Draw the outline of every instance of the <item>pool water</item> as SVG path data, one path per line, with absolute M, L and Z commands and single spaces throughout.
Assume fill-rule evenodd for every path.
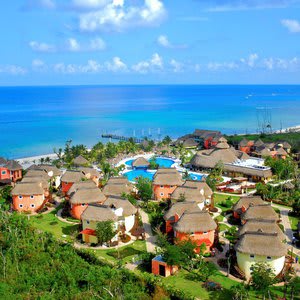
M 129 181 L 134 182 L 136 182 L 139 176 L 140 177 L 147 178 L 151 180 L 152 182 L 155 172 L 150 172 L 146 170 L 142 170 L 138 169 L 139 170 L 134 170 L 124 173 L 124 177 L 125 176 L 127 177 Z
M 174 160 L 166 158 L 158 157 L 156 159 L 155 157 L 155 162 L 160 166 L 158 167 L 163 167 L 167 168 L 171 167 L 174 163 Z M 135 159 L 130 159 L 125 162 L 125 165 L 130 166 L 132 166 L 132 164 Z
M 205 177 L 203 174 L 191 173 L 190 172 L 188 178 L 196 181 L 201 181 L 203 177 Z

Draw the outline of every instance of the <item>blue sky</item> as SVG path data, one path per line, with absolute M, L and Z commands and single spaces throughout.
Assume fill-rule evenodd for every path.
M 58 0 L 15 0 L 1 2 L 0 23 L 0 85 L 37 85 L 102 84 L 170 84 L 174 83 L 191 84 L 300 84 L 300 0 L 209 0 Z

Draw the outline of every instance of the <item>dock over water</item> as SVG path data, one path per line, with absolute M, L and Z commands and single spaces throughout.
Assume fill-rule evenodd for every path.
M 110 133 L 106 134 L 102 134 L 101 136 L 102 138 L 106 138 L 115 140 L 124 141 L 129 141 L 131 140 L 135 142 L 136 143 L 142 143 L 144 139 L 140 138 L 132 137 L 121 136 L 123 135 L 109 134 Z

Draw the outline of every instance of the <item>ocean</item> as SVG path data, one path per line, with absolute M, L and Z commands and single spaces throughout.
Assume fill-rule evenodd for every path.
M 0 87 L 0 102 L 1 106 L 0 115 L 0 155 L 9 158 L 17 158 L 49 153 L 53 153 L 53 148 L 63 147 L 66 140 L 72 140 L 74 144 L 81 143 L 90 146 L 101 140 L 101 133 L 110 133 L 136 137 L 147 136 L 154 138 L 169 135 L 174 138 L 180 135 L 192 132 L 195 128 L 214 129 L 233 134 L 256 132 L 262 123 L 270 123 L 273 129 L 277 129 L 300 125 L 300 85 L 166 85 L 138 86 L 70 86 L 48 87 Z

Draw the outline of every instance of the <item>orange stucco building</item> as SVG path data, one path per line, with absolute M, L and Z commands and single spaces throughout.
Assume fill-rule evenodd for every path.
M 164 276 L 162 277 L 167 277 L 174 274 L 178 269 L 178 266 L 173 266 L 167 265 L 167 263 L 163 261 L 163 259 L 161 255 L 158 255 L 152 259 L 152 274 L 157 275 Z
M 17 162 L 13 160 L 7 161 L 3 158 L 0 158 L 0 182 L 7 183 L 11 182 L 9 181 L 15 182 L 21 179 L 22 179 L 22 166 Z
M 63 175 L 61 179 L 61 190 L 64 195 L 66 195 L 69 190 L 75 182 L 79 182 L 84 178 L 84 174 L 82 172 L 78 171 L 73 171 L 67 170 Z

